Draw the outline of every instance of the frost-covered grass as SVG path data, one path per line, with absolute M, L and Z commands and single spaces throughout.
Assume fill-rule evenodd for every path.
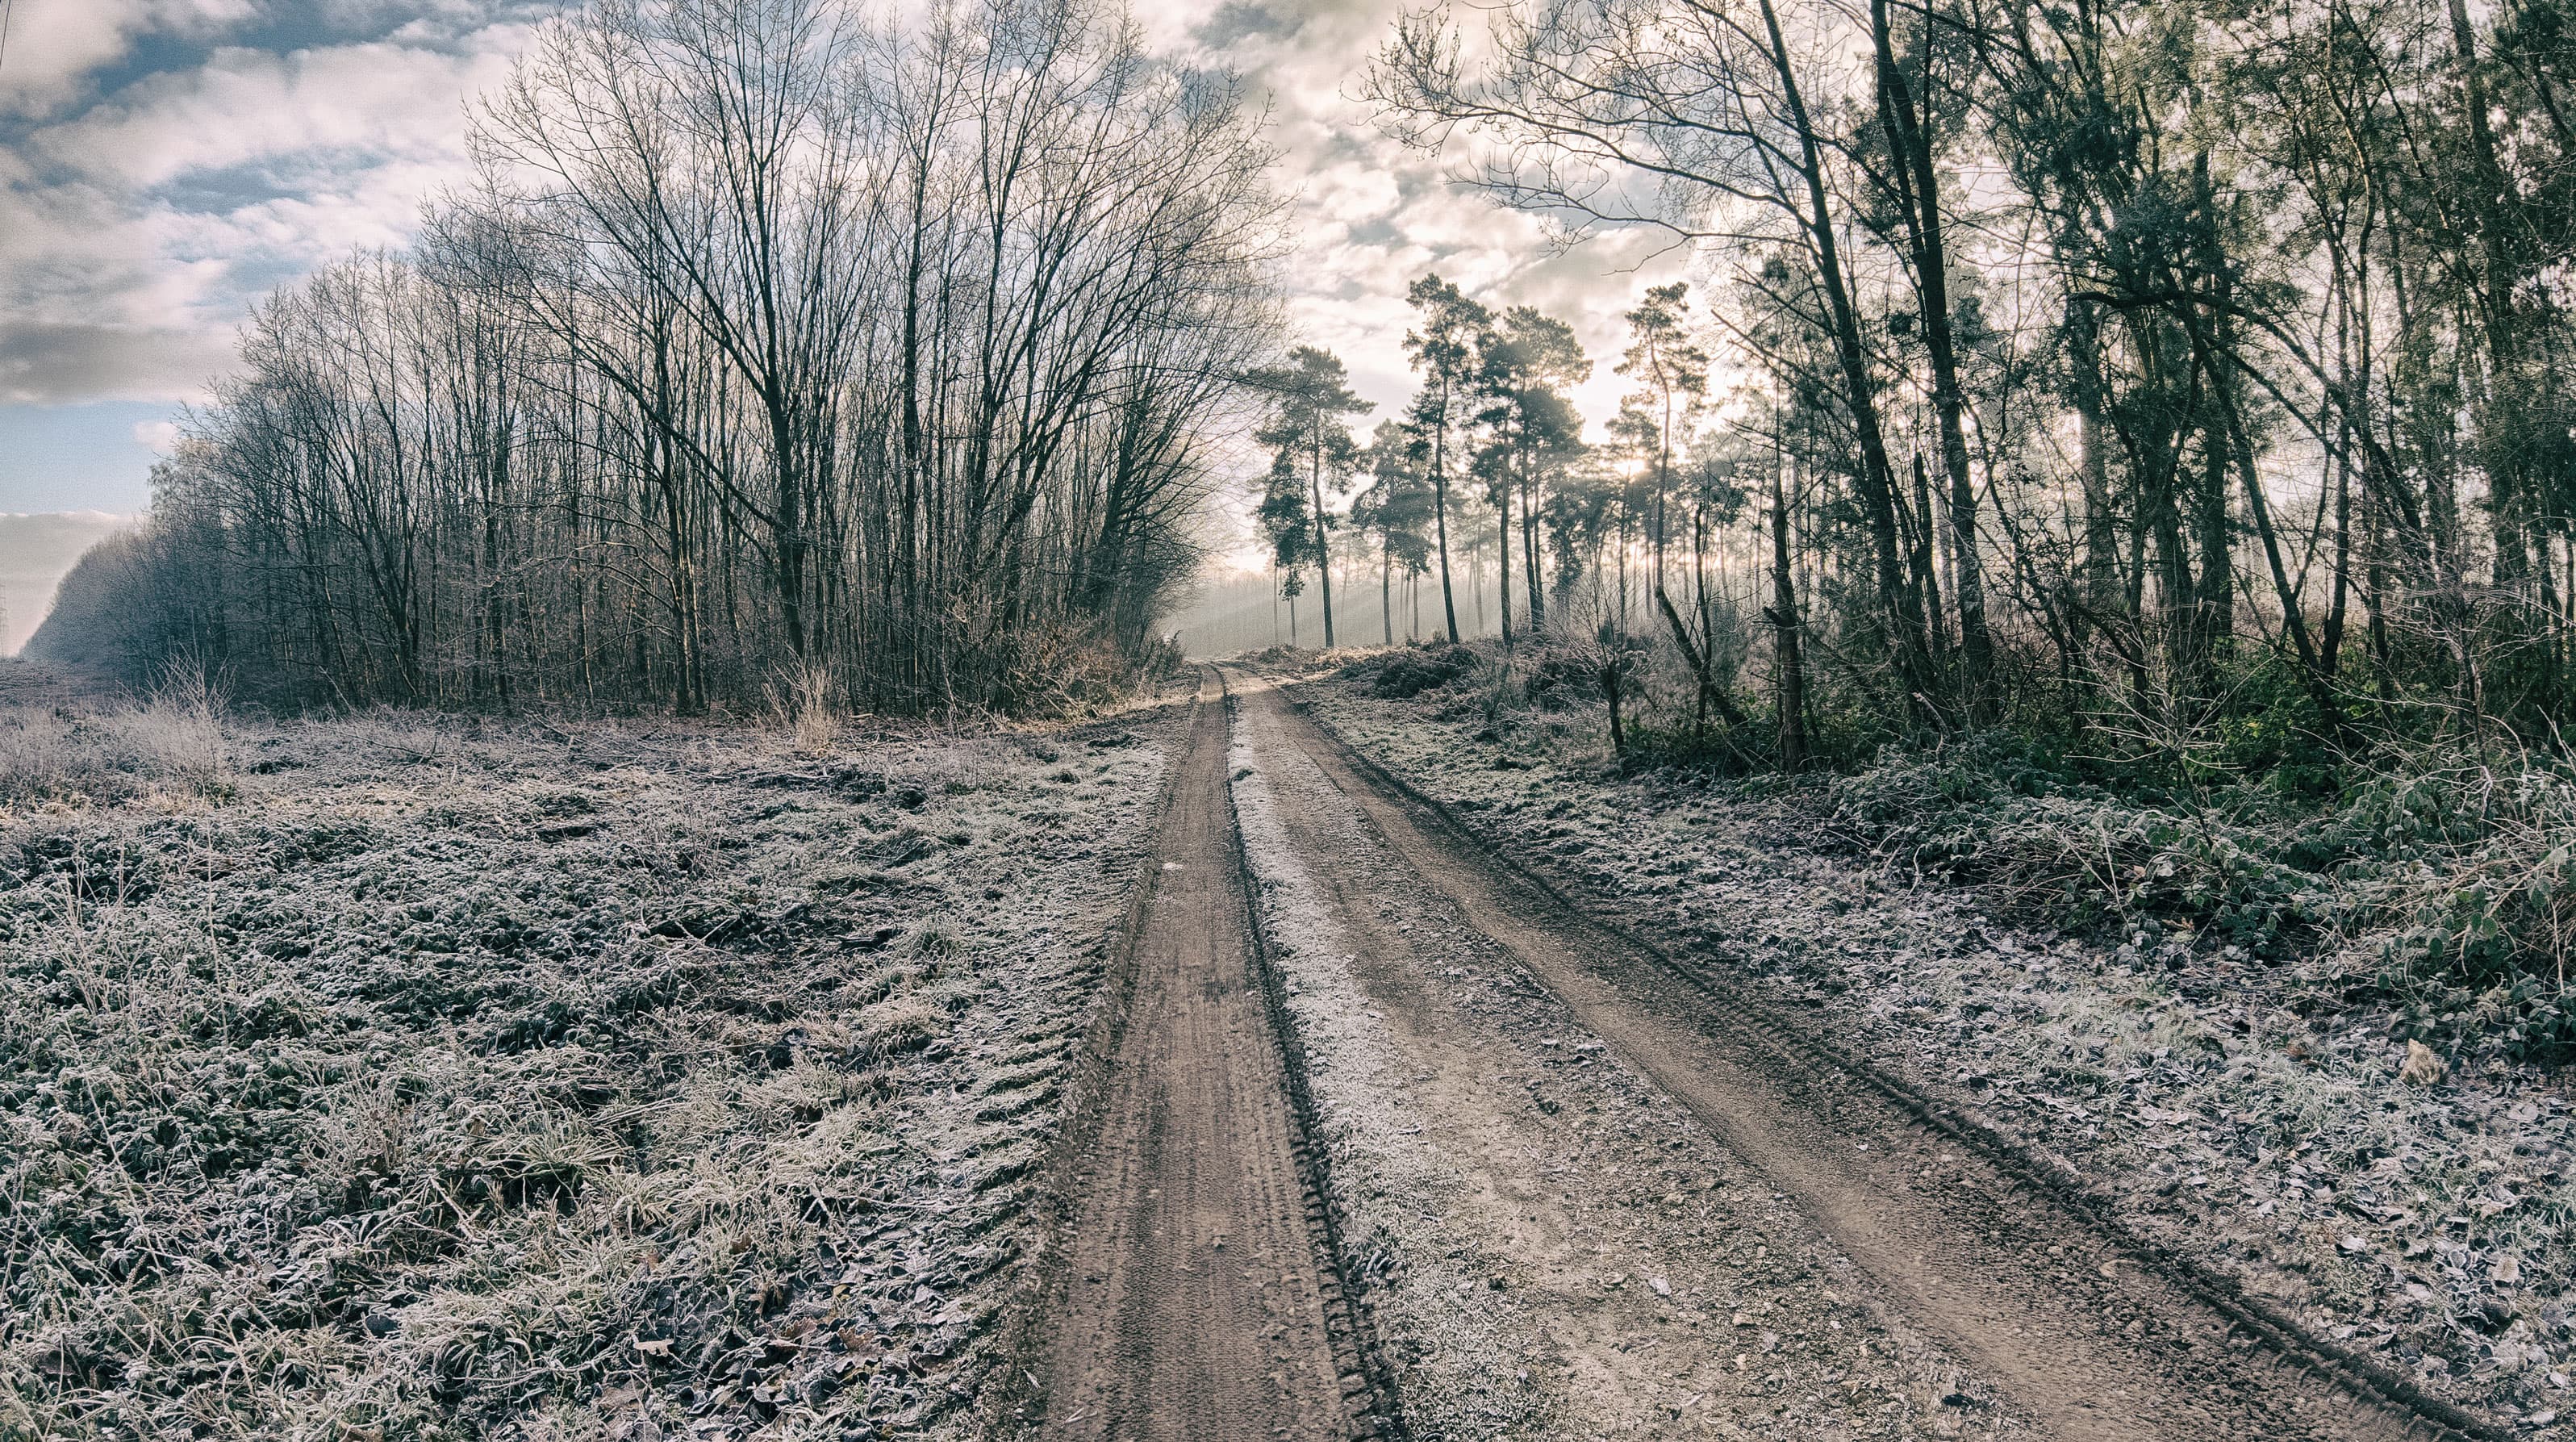
M 1408 701 L 1374 695 L 1366 679 L 1319 679 L 1299 691 L 1336 731 L 1518 853 L 1619 900 L 1623 917 L 1674 946 L 1766 977 L 1785 1002 L 1815 1008 L 1820 1026 L 2068 1163 L 2162 1243 L 2202 1258 L 2438 1393 L 2548 1427 L 2576 1396 L 2576 1349 L 2565 1292 L 2576 1279 L 2576 1121 L 2557 1075 L 2488 1046 L 2455 1053 L 2446 1074 L 2430 1083 L 2401 1076 L 2419 1020 L 2374 988 L 2337 989 L 2331 959 L 2304 971 L 2163 928 L 2064 934 L 1999 920 L 1992 895 L 1947 885 L 1834 844 L 1830 806 L 1811 791 L 1733 792 L 1666 774 L 1631 778 L 1606 765 L 1597 710 L 1499 718 L 1470 673 Z
M 2286 714 L 2256 711 L 2183 732 L 2161 727 L 2109 741 L 2101 728 L 1963 731 L 1864 748 L 1844 735 L 1838 764 L 1789 780 L 1767 769 L 1772 741 L 1757 723 L 1736 731 L 1694 711 L 1697 693 L 1676 652 L 1652 648 L 1624 653 L 1625 770 L 1720 773 L 1749 795 L 1798 794 L 1815 824 L 1921 880 L 1973 882 L 2000 915 L 2301 964 L 2335 989 L 2368 986 L 2405 1005 L 2417 1036 L 2437 1046 L 2554 1062 L 2576 1061 L 2576 994 L 2566 980 L 2576 956 L 2576 764 L 2503 743 L 2380 725 L 2332 749 Z M 1436 692 L 1444 715 L 1479 718 L 1494 740 L 1588 764 L 1608 749 L 1602 648 L 1553 637 L 1509 655 L 1492 645 L 1408 647 L 1344 660 L 1380 699 Z
M 1824 783 L 1833 821 L 1892 864 L 1939 879 L 1971 879 L 2000 907 L 2064 923 L 2120 929 L 2141 940 L 2174 931 L 2194 949 L 2296 962 L 2335 986 L 2367 985 L 2405 1003 L 2422 1038 L 2449 1048 L 2494 1049 L 2554 1062 L 2576 1057 L 2576 999 L 2565 986 L 2576 914 L 2576 774 L 2555 763 L 2421 749 L 2390 758 L 2331 800 L 2290 799 L 2243 782 L 2192 795 L 2145 800 L 2116 795 L 2014 752 L 1998 738 L 1973 738 L 1927 752 L 1889 752 L 1864 769 Z
M 267 726 L 163 703 L 19 706 L 0 716 L 0 1436 L 389 1438 L 871 1435 L 961 1430 L 980 1379 L 1003 1358 L 995 1324 L 1032 1237 L 1028 1202 L 1122 889 L 1140 854 L 1163 760 L 1160 722 L 1045 736 L 783 736 L 748 728 L 482 722 L 397 714 Z
M 220 721 L 221 697 L 200 672 L 175 677 L 146 700 L 121 701 L 99 698 L 0 705 L 0 810 L 21 812 L 46 806 L 75 807 L 159 797 L 223 796 L 233 783 L 233 758 Z

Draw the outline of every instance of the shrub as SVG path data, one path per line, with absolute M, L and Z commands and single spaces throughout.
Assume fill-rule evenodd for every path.
M 1393 699 L 1410 699 L 1427 691 L 1446 687 L 1477 665 L 1476 653 L 1466 646 L 1437 643 L 1426 648 L 1405 650 L 1388 659 L 1378 670 L 1372 687 L 1377 696 Z
M 1827 785 L 1835 822 L 1860 834 L 1881 854 L 1920 873 L 1987 883 L 2015 905 L 2083 926 L 2157 917 L 2202 927 L 2257 954 L 2278 956 L 2325 918 L 2326 900 L 2318 880 L 2278 860 L 2279 840 L 2216 809 L 2165 810 L 2089 791 L 2017 791 L 1996 753 L 1971 747 L 1922 755 L 1884 754 L 1878 763 Z
M 2034 763 L 2009 743 L 1987 738 L 1916 753 L 1888 748 L 1874 764 L 1826 785 L 1834 821 L 1889 862 L 1923 875 L 1981 882 L 2012 905 L 2067 924 L 2176 929 L 2202 945 L 2233 945 L 2262 958 L 2329 952 L 2326 974 L 2408 1000 L 2425 1030 L 2473 1028 L 2525 1053 L 2559 1055 L 2576 1046 L 2576 1003 L 2566 992 L 2567 964 L 2576 945 L 2576 775 L 2559 763 L 2422 752 L 2384 756 L 2381 770 L 2314 812 L 2287 803 L 2277 788 L 2246 783 L 2159 801 L 2121 795 Z
M 0 707 L 0 806 L 52 802 L 109 804 L 160 787 L 222 801 L 232 794 L 234 763 L 226 733 L 221 683 L 199 667 L 174 667 L 150 699 L 142 704 L 75 709 L 18 705 Z
M 777 680 L 766 688 L 766 697 L 777 723 L 791 735 L 795 749 L 808 754 L 828 753 L 838 742 L 842 727 L 839 687 L 828 665 L 808 659 L 781 668 Z
M 1600 698 L 1599 665 L 1595 659 L 1563 650 L 1549 650 L 1535 654 L 1528 660 L 1522 685 L 1523 696 L 1532 705 L 1551 709 L 1568 705 L 1593 702 Z

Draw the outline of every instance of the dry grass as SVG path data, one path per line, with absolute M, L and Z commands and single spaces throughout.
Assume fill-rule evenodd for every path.
M 1159 747 L 1103 748 L 1072 765 L 1006 740 L 904 741 L 791 757 L 720 733 L 490 728 L 391 714 L 276 727 L 223 718 L 211 689 L 181 677 L 141 706 L 0 708 L 0 750 L 32 778 L 0 825 L 0 1437 L 404 1438 L 842 1435 L 855 1427 L 952 1434 L 995 1351 L 993 1315 L 1025 1237 L 1027 1165 L 1056 1120 L 1053 1106 L 997 1107 L 993 1089 L 1042 1088 L 1090 996 L 1090 943 L 1108 918 L 1152 796 Z
M 187 800 L 218 803 L 229 799 L 235 787 L 233 746 L 228 736 L 221 676 L 193 663 L 173 664 L 155 690 L 140 702 L 97 698 L 27 698 L 28 676 L 11 675 L 22 694 L 0 701 L 0 810 L 21 811 L 151 799 L 164 805 Z
M 844 719 L 838 682 L 828 664 L 803 659 L 782 669 L 777 680 L 764 690 L 774 719 L 789 735 L 796 750 L 811 756 L 829 753 L 841 737 Z

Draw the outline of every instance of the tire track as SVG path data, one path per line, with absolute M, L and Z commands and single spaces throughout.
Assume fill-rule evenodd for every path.
M 1318 1092 L 1345 1231 L 1370 1258 L 1364 1314 L 1403 1357 L 1406 1419 L 1426 1434 L 1460 1438 L 1716 1435 L 1798 1442 L 1830 1436 L 2027 1438 L 2036 1429 L 1938 1344 L 1873 1298 L 1874 1286 L 1807 1218 L 1647 1077 L 1609 1057 L 1598 1038 L 1389 849 L 1336 785 L 1280 734 L 1278 714 L 1253 702 L 1238 719 L 1232 773 L 1245 843 Z
M 1276 980 L 1264 982 L 1224 770 L 1229 713 L 1220 680 L 1206 673 L 1153 856 L 1154 883 L 1137 940 L 1133 988 L 1108 1070 L 1096 1137 L 1073 1209 L 1054 1335 L 1046 1349 L 1043 1432 L 1049 1437 L 1186 1441 L 1381 1435 L 1388 1417 L 1360 1348 L 1330 1244 L 1330 1227 L 1290 1047 L 1276 1029 Z
M 1288 736 L 1352 799 L 1400 858 L 1514 956 L 1616 1050 L 1782 1186 L 1883 1286 L 1899 1312 L 1945 1338 L 2054 1433 L 2071 1438 L 2506 1436 L 2491 1424 L 2439 1402 L 2316 1339 L 2186 1262 L 2155 1252 L 2050 1168 L 1781 1017 L 1717 971 L 1678 962 L 1485 844 L 1448 814 L 1270 691 L 1244 703 L 1278 708 Z

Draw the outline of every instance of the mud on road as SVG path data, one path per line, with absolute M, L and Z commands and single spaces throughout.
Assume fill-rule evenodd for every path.
M 1368 1404 L 1335 1277 L 1285 1056 L 1261 989 L 1225 775 L 1227 707 L 1212 672 L 1197 702 L 1151 864 L 1153 888 L 1136 947 L 1126 1021 L 1112 1056 L 1095 1145 L 1079 1175 L 1060 1318 L 1049 1354 L 1046 1436 L 1220 1442 L 1224 1439 L 1344 1437 L 1367 1428 Z
M 1264 918 L 1307 1050 L 1337 1197 L 1351 1215 L 1346 1234 L 1367 1257 L 1372 1318 L 1400 1370 L 1406 1418 L 1422 1436 L 2029 1436 L 2030 1421 L 1921 1328 L 1871 1301 L 1872 1283 L 1767 1176 L 1726 1151 L 1687 1107 L 1614 1055 L 1599 1033 L 1428 880 L 1309 753 L 1305 724 L 1254 683 L 1244 684 L 1232 774 Z
M 1072 1300 L 1057 1328 L 1047 1407 L 1052 1435 L 1115 1437 L 1335 1436 L 1397 1424 L 1419 1437 L 1557 1436 L 2223 1438 L 2372 1438 L 2445 1433 L 2411 1410 L 2290 1365 L 2252 1329 L 1988 1151 L 1936 1128 L 1730 1000 L 1477 851 L 1258 680 L 1231 674 L 1233 728 L 1213 680 L 1203 693 L 1170 811 L 1129 1016 L 1073 1243 Z M 1361 1359 L 1385 1363 L 1393 1397 L 1374 1396 Z M 1304 1189 L 1322 1187 L 1333 1227 L 1321 1229 Z M 1237 813 L 1249 878 L 1232 864 Z M 1346 1276 L 1361 1305 L 1336 1306 Z M 1265 978 L 1283 1003 L 1264 1015 Z

